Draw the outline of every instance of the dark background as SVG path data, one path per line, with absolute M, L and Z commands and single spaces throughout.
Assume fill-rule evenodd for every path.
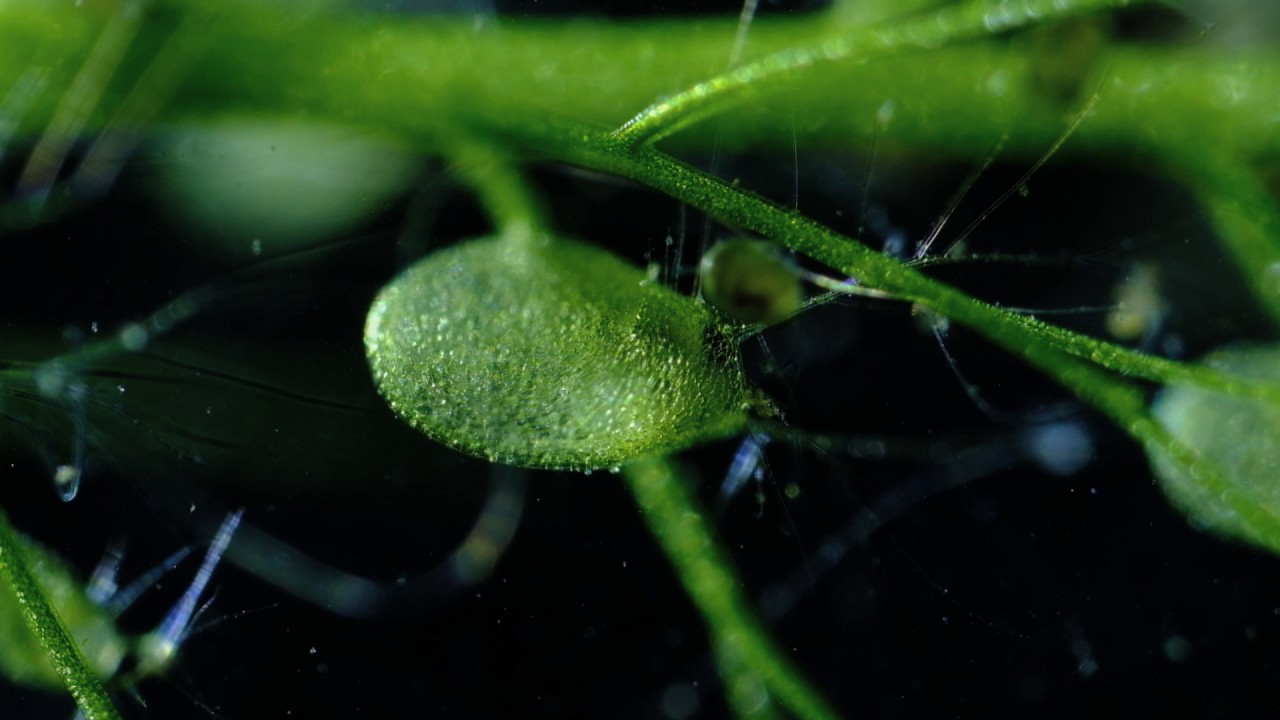
M 349 235 L 309 251 L 246 265 L 208 258 L 198 231 L 171 219 L 147 177 L 158 161 L 143 150 L 108 196 L 46 223 L 5 233 L 0 276 L 0 329 L 14 339 L 45 333 L 50 354 L 73 348 L 92 322 L 114 329 L 197 287 L 211 287 L 211 299 L 196 319 L 156 341 L 147 354 L 184 360 L 183 366 L 132 355 L 89 368 L 88 457 L 81 497 L 62 505 L 47 478 L 72 436 L 66 418 L 6 402 L 0 501 L 16 524 L 87 574 L 108 543 L 127 539 L 126 578 L 140 573 L 181 545 L 205 538 L 227 509 L 244 506 L 246 521 L 332 566 L 375 580 L 386 589 L 387 604 L 371 617 L 351 620 L 298 601 L 272 583 L 227 563 L 215 574 L 216 599 L 170 674 L 139 685 L 145 707 L 121 696 L 127 717 L 720 717 L 726 713 L 704 630 L 618 477 L 521 471 L 528 496 L 519 531 L 489 580 L 468 588 L 427 579 L 471 526 L 493 476 L 486 464 L 441 449 L 392 418 L 367 379 L 359 333 L 370 298 L 401 267 L 430 248 L 487 233 L 482 216 L 445 167 L 425 158 L 414 190 Z M 740 437 L 682 455 L 778 642 L 848 717 L 1068 717 L 1141 713 L 1159 717 L 1246 717 L 1272 714 L 1280 643 L 1280 582 L 1274 557 L 1197 532 L 1166 503 L 1138 447 L 1034 373 L 958 327 L 947 338 L 955 366 L 999 418 L 980 411 L 910 307 L 856 299 L 818 307 L 742 343 L 749 372 L 780 404 L 797 437 L 767 446 L 767 479 L 728 501 L 717 493 Z M 1168 313 L 1147 347 L 1187 358 L 1236 339 L 1271 337 L 1186 194 L 1137 165 L 1102 166 L 1058 156 L 974 232 L 970 250 L 1018 254 L 1018 261 L 938 267 L 936 275 L 1005 304 L 1042 308 L 1104 307 L 1137 261 L 1158 267 Z M 881 154 L 801 151 L 687 159 L 789 204 L 797 180 L 800 211 L 879 247 L 893 230 L 921 238 L 978 157 L 954 162 Z M 683 267 L 674 284 L 688 289 L 704 235 L 702 216 L 646 189 L 542 165 L 531 170 L 560 232 L 609 245 L 632 259 Z M 1087 462 L 1065 477 L 1028 458 L 1027 440 L 1053 422 L 1087 437 Z M 1027 169 L 998 160 L 960 207 L 942 238 L 952 237 Z M 57 694 L 0 685 L 0 717 L 69 717 L 71 703 Z M 134 634 L 154 626 L 195 570 L 190 559 L 120 620 Z M 731 2 L 615 8 L 608 15 L 737 10 Z M 495 8 L 509 15 L 579 12 L 580 3 L 510 3 Z M 1100 312 L 1053 316 L 1054 321 L 1102 334 Z M 112 394 L 123 380 L 154 391 L 136 402 Z M 200 426 L 198 408 L 216 399 L 228 411 Z M 833 564 L 823 550 L 842 537 L 849 551 Z M 15 179 L 23 151 L 7 153 L 6 182 Z M 672 257 L 667 236 L 686 239 L 684 257 Z

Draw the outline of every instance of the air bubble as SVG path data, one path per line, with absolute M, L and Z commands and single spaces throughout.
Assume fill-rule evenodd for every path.
M 129 352 L 138 352 L 144 349 L 149 340 L 149 334 L 145 328 L 136 323 L 130 323 L 120 330 L 119 339 L 122 347 Z
M 80 468 L 74 465 L 60 464 L 55 469 L 53 475 L 53 482 L 60 495 L 74 495 L 75 490 L 79 484 L 82 472 Z
M 1168 660 L 1178 663 L 1186 661 L 1190 656 L 1192 649 L 1191 643 L 1184 637 L 1177 635 L 1173 635 L 1166 639 L 1163 644 L 1162 649 L 1165 656 Z

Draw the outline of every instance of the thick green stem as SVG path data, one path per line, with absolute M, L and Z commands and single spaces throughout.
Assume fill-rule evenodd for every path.
M 223 3 L 201 8 L 216 18 L 203 26 L 207 51 L 153 117 L 156 123 L 245 112 L 344 121 L 405 134 L 427 151 L 446 150 L 447 132 L 478 123 L 515 129 L 538 118 L 558 118 L 595 127 L 616 127 L 639 109 L 721 73 L 736 31 L 732 20 L 610 23 L 593 21 L 531 22 L 496 21 L 483 26 L 437 17 L 277 12 L 270 6 Z M 974 42 L 876 58 L 874 62 L 825 62 L 821 72 L 800 72 L 787 77 L 785 102 L 754 103 L 735 112 L 731 123 L 718 123 L 725 149 L 791 146 L 792 134 L 804 146 L 866 151 L 875 131 L 876 110 L 890 100 L 895 109 L 882 143 L 970 157 L 985 153 L 996 138 L 1011 130 L 1007 156 L 1036 157 L 1060 134 L 1067 109 L 1045 96 L 1035 80 L 1036 57 L 1002 43 Z M 1082 78 L 1082 87 L 1098 88 L 1102 100 L 1072 138 L 1072 152 L 1100 152 L 1134 163 L 1133 148 L 1231 148 L 1244 158 L 1280 157 L 1280 134 L 1274 133 L 1275 98 L 1280 97 L 1280 57 L 1253 51 L 1246 60 L 1185 47 L 1114 45 L 1103 48 L 1091 65 L 1106 74 Z M 0 3 L 0 93 L 12 89 L 31 68 L 45 73 L 48 88 L 66 88 L 106 19 L 92 7 L 55 7 L 41 3 Z M 87 132 L 104 127 L 119 112 L 135 80 L 157 57 L 146 49 L 173 27 L 149 16 L 139 35 L 151 43 L 136 43 L 85 126 Z M 761 20 L 753 25 L 749 51 L 754 57 L 817 44 L 830 37 L 830 24 L 820 16 L 798 20 Z M 33 136 L 44 131 L 61 95 L 49 89 L 20 117 L 19 135 Z M 677 143 L 705 146 L 710 128 L 672 138 Z
M 1025 0 L 994 5 L 982 2 L 963 3 L 904 21 L 892 21 L 881 26 L 859 29 L 846 35 L 824 39 L 811 45 L 787 49 L 703 81 L 670 97 L 650 105 L 614 132 L 614 139 L 628 146 L 660 140 L 707 117 L 761 98 L 775 81 L 792 78 L 799 73 L 832 63 L 871 59 L 897 52 L 932 48 L 1040 22 L 1046 22 L 1079 14 L 1131 5 L 1135 0 Z
M 60 619 L 56 611 L 47 601 L 28 564 L 22 545 L 4 512 L 0 509 L 0 578 L 11 585 L 27 625 L 43 644 L 54 669 L 61 678 L 87 720 L 119 720 L 119 716 L 103 684 L 86 662 L 80 649 Z
M 768 634 L 755 616 L 741 590 L 727 553 L 721 547 L 707 521 L 707 516 L 669 459 L 649 458 L 625 465 L 623 473 L 654 536 L 658 538 L 688 593 L 703 615 L 710 629 L 714 646 L 731 695 L 742 712 L 750 710 L 750 690 L 757 675 L 774 699 L 798 717 L 811 719 L 839 717 L 787 658 L 787 654 L 768 639 Z

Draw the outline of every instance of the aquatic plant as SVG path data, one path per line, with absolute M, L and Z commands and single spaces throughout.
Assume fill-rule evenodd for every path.
M 121 198 L 114 175 L 151 149 L 170 165 L 182 159 L 183 139 L 205 142 L 222 129 L 294 120 L 346 128 L 381 142 L 355 165 L 381 167 L 408 187 L 403 154 L 442 157 L 488 219 L 464 217 L 441 235 L 461 243 L 376 278 L 387 289 L 357 293 L 374 308 L 364 332 L 377 384 L 396 412 L 431 437 L 466 453 L 525 466 L 607 470 L 620 467 L 684 587 L 706 618 L 712 655 L 737 713 L 820 717 L 858 706 L 858 684 L 822 676 L 812 655 L 789 658 L 767 636 L 675 459 L 657 458 L 736 433 L 797 438 L 829 455 L 894 454 L 833 436 L 778 393 L 768 402 L 749 384 L 739 356 L 770 332 L 737 327 L 682 292 L 684 255 L 658 247 L 650 274 L 597 248 L 619 229 L 601 221 L 571 227 L 571 206 L 587 201 L 546 168 L 571 167 L 644 185 L 738 233 L 764 236 L 796 253 L 795 274 L 833 292 L 913 309 L 950 353 L 969 331 L 1053 380 L 1127 434 L 1162 467 L 1179 468 L 1222 504 L 1209 526 L 1273 548 L 1277 518 L 1211 453 L 1152 416 L 1147 404 L 1154 388 L 1188 386 L 1253 403 L 1276 403 L 1280 389 L 1269 376 L 1172 359 L 1236 336 L 1272 337 L 1272 327 L 1230 328 L 1196 337 L 1159 328 L 1168 302 L 1150 302 L 1138 321 L 1140 348 L 1086 332 L 954 280 L 937 258 L 984 260 L 974 247 L 1016 196 L 911 263 L 857 241 L 868 207 L 811 211 L 741 167 L 725 173 L 709 147 L 731 156 L 875 153 L 882 166 L 914 154 L 1020 163 L 1035 172 L 1038 157 L 1138 168 L 1184 185 L 1239 270 L 1207 282 L 1248 289 L 1230 302 L 1273 319 L 1278 311 L 1276 205 L 1266 181 L 1275 159 L 1274 59 L 1264 47 L 1203 48 L 1204 41 L 1138 42 L 1106 25 L 1127 1 L 961 3 L 868 22 L 852 2 L 794 18 L 760 18 L 743 37 L 731 20 L 504 20 L 463 16 L 390 16 L 331 6 L 291 12 L 248 4 L 135 3 L 75 9 L 20 3 L 0 6 L 0 67 L 6 148 L 30 142 L 4 221 L 15 254 L 21 226 L 69 222 L 99 197 Z M 245 486 L 272 483 L 258 502 L 272 506 L 303 491 L 342 497 L 352 515 L 373 514 L 379 479 L 404 484 L 406 473 L 335 467 L 371 421 L 369 394 L 343 393 L 352 378 L 317 366 L 360 353 L 358 319 L 320 314 L 344 338 L 277 342 L 279 361 L 227 358 L 219 336 L 252 345 L 242 320 L 180 336 L 179 323 L 217 323 L 218 305 L 271 306 L 268 336 L 290 321 L 292 300 L 270 294 L 321 250 L 282 251 L 284 231 L 251 238 L 252 215 L 202 234 L 229 236 L 239 258 L 277 255 L 239 270 L 190 275 L 159 259 L 148 265 L 151 280 L 173 270 L 153 299 L 154 315 L 141 296 L 122 332 L 32 357 L 6 347 L 4 415 L 44 453 L 63 491 L 85 483 L 85 456 L 107 458 L 171 518 L 188 504 L 241 504 Z M 406 577 L 404 596 L 367 589 L 364 579 L 315 569 L 260 534 L 243 533 L 230 559 L 271 581 L 341 612 L 387 617 L 417 604 L 439 577 Z M 1041 422 L 969 448 L 1000 448 L 974 459 L 957 449 L 935 461 L 947 476 L 969 477 L 1028 457 L 1060 469 L 1064 451 L 1034 449 L 1078 437 Z M 472 533 L 452 580 L 485 576 L 501 552 L 500 531 Z M 1031 228 L 1000 271 L 1030 276 L 1049 243 L 1044 224 Z M 434 450 L 413 480 L 423 484 L 490 471 Z M 1080 678 L 1093 676 L 1100 661 L 1072 620 L 1064 632 Z M 873 525 L 856 517 L 817 557 L 838 563 Z M 765 611 L 776 620 L 794 607 L 801 582 L 782 582 Z M 201 225 L 238 210 L 205 185 L 181 196 L 209 196 Z M 426 181 L 415 205 L 419 219 L 454 191 Z M 660 703 L 670 716 L 692 711 L 688 692 L 673 682 Z M 812 478 L 784 477 L 778 504 L 814 491 Z M 966 358 L 946 356 L 980 406 L 990 383 L 969 382 Z M 422 384 L 448 387 L 452 408 L 432 412 Z M 332 251 L 388 257 L 387 244 L 349 242 Z M 392 577 L 407 565 L 395 555 L 360 574 Z M 1040 175 L 1013 180 L 1013 193 L 1039 194 Z M 870 406 L 830 408 L 830 415 L 887 416 Z M 890 495 L 870 513 L 892 517 L 906 501 Z M 573 480 L 584 499 L 609 476 Z M 841 374 L 814 382 L 820 394 L 850 379 Z M 210 473 L 240 487 L 201 490 Z M 294 426 L 282 448 L 266 440 L 283 425 Z M 340 237 L 355 219 L 322 222 Z M 225 145 L 200 160 L 207 166 L 232 153 Z M 267 178 L 249 198 L 290 181 Z M 323 197 L 320 206 L 346 206 L 342 195 Z M 175 476 L 175 488 L 158 488 L 155 476 Z M 287 194 L 273 203 L 283 209 L 303 201 Z M 275 152 L 270 139 L 247 155 Z M 927 442 L 915 454 L 940 458 Z

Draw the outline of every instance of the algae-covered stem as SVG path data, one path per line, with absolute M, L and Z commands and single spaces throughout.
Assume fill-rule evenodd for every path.
M 12 585 L 23 616 L 32 632 L 40 638 L 48 654 L 52 666 L 61 678 L 87 720 L 119 720 L 120 716 L 114 707 L 104 686 L 87 663 L 82 653 L 53 608 L 46 599 L 31 571 L 20 542 L 5 513 L 0 509 L 0 578 Z

